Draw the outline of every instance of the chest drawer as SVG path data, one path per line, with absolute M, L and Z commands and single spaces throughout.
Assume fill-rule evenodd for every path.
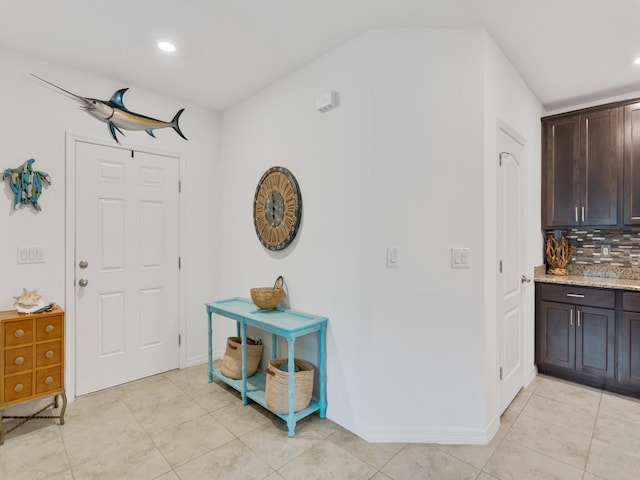
M 30 371 L 33 367 L 33 350 L 31 346 L 15 348 L 5 350 L 4 355 L 4 375 L 10 375 L 16 373 Z
M 33 342 L 33 322 L 29 318 L 28 320 L 8 321 L 3 322 L 4 330 L 4 346 L 7 347 L 30 344 Z
M 62 338 L 63 330 L 62 332 L 63 318 L 61 315 L 36 319 L 36 340 L 38 342 Z
M 32 388 L 32 374 L 30 373 L 11 376 L 4 379 L 4 402 L 12 402 L 21 399 L 30 397 L 33 393 Z
M 593 306 L 612 309 L 615 308 L 615 291 L 611 290 L 577 286 L 546 284 L 542 283 L 539 291 L 541 300 L 565 303 L 569 303 L 577 305 Z
M 59 366 L 38 371 L 36 374 L 36 395 L 50 391 L 58 390 L 63 386 L 62 377 L 62 368 Z
M 62 354 L 61 341 L 56 341 L 36 345 L 36 367 L 40 368 L 45 366 L 57 364 L 61 362 Z
M 11 405 L 58 393 L 64 390 L 64 312 L 57 306 L 50 312 L 27 314 L 20 313 L 15 310 L 0 312 L 0 410 L 6 405 Z

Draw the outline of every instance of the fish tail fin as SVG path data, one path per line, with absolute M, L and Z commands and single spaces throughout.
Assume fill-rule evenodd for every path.
M 179 119 L 182 113 L 183 113 L 185 109 L 183 108 L 178 111 L 174 117 L 171 123 L 172 127 L 183 139 L 188 140 L 182 132 L 179 126 Z

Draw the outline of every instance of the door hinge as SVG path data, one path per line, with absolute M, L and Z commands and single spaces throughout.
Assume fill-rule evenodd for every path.
M 503 262 L 501 259 L 499 262 L 499 273 L 503 273 Z
M 499 379 L 502 380 L 503 380 L 503 369 L 501 366 L 499 369 Z
M 134 150 L 131 150 L 131 158 L 134 158 Z
M 178 184 L 178 192 L 181 193 L 181 182 L 179 179 Z
M 178 334 L 178 346 L 181 346 L 181 334 Z
M 178 268 L 181 269 L 181 257 L 178 257 Z

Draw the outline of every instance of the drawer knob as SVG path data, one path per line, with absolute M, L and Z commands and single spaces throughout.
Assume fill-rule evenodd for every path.
M 54 354 L 55 353 L 51 350 L 50 350 L 46 352 L 45 355 L 46 358 L 49 359 L 53 358 Z
M 55 330 L 54 329 L 53 325 L 47 325 L 45 329 L 45 332 L 47 333 L 51 333 Z
M 45 384 L 49 385 L 53 383 L 53 377 L 51 376 L 49 376 L 45 378 Z
M 15 331 L 15 337 L 18 338 L 22 337 L 24 335 L 24 331 L 23 329 L 19 329 Z
M 16 356 L 14 363 L 19 366 L 23 364 L 24 362 L 24 357 L 20 356 L 18 356 L 17 358 Z
M 19 393 L 23 391 L 24 389 L 24 385 L 22 384 L 18 384 L 14 387 L 14 391 L 17 393 Z

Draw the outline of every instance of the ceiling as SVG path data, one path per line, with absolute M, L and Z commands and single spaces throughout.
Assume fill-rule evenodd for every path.
M 0 0 L 0 47 L 44 58 L 56 63 L 113 80 L 125 86 L 142 88 L 219 111 L 231 106 L 346 41 L 376 27 L 484 27 L 520 72 L 543 105 L 552 110 L 640 91 L 640 66 L 632 63 L 640 54 L 640 0 L 180 0 Z M 179 49 L 175 54 L 162 53 L 154 45 L 162 39 L 173 41 Z

